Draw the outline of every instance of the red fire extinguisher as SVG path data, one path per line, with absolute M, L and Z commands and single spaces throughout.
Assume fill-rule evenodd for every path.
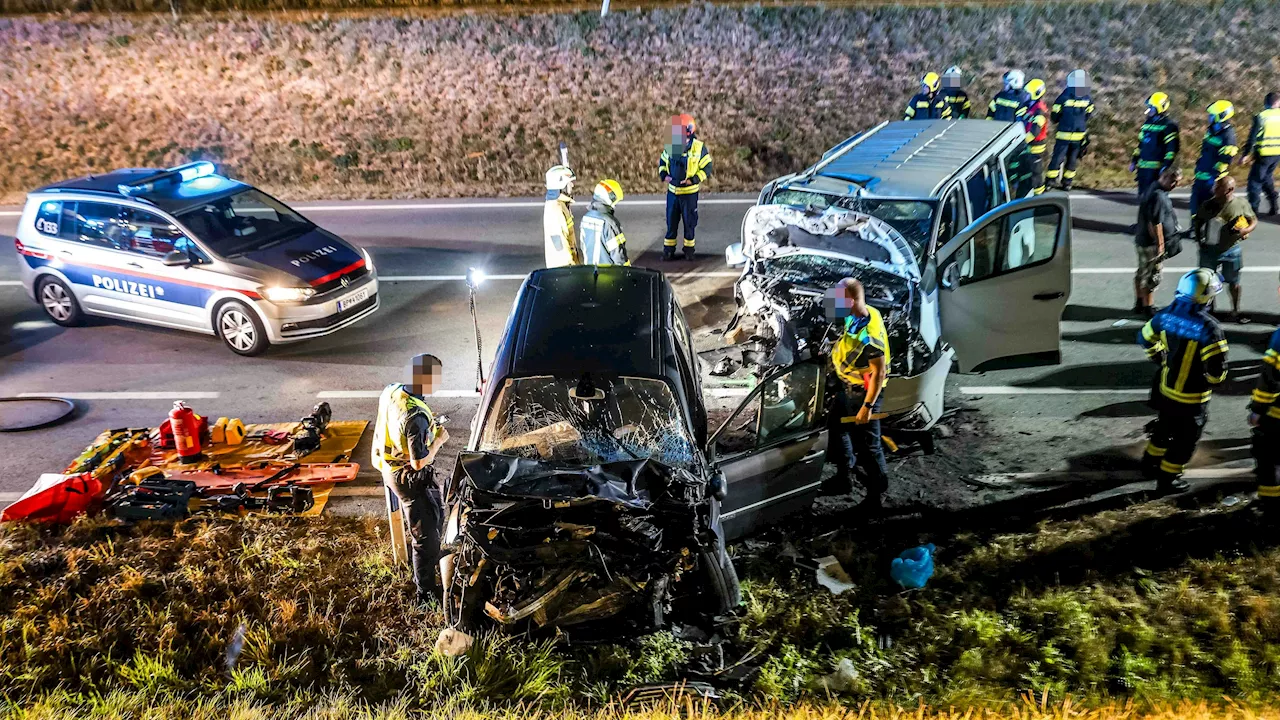
M 169 417 L 174 439 L 176 450 L 182 462 L 195 462 L 200 458 L 202 453 L 198 416 L 181 401 L 177 401 L 170 412 Z

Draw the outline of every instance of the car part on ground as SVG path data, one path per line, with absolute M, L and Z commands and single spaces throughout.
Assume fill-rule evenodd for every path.
M 0 432 L 13 432 L 43 428 L 57 424 L 69 418 L 76 410 L 76 404 L 69 399 L 54 397 L 8 397 L 0 399 Z

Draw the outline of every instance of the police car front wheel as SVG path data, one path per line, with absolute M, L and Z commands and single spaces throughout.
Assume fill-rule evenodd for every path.
M 255 356 L 265 351 L 269 343 L 264 326 L 253 311 L 242 303 L 231 301 L 220 306 L 216 319 L 216 327 L 219 336 L 232 351 L 242 356 Z
M 66 285 L 56 278 L 46 278 L 39 283 L 38 295 L 41 306 L 52 321 L 59 325 L 69 327 L 82 324 L 84 316 L 76 299 Z

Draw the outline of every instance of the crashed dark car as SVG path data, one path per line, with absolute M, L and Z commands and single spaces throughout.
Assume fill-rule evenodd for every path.
M 701 623 L 733 610 L 740 602 L 739 582 L 724 543 L 809 505 L 815 496 L 826 443 L 820 408 L 822 367 L 809 363 L 768 375 L 710 439 L 696 356 L 686 322 L 669 283 L 660 272 L 628 267 L 566 267 L 534 271 L 518 294 L 464 451 L 446 488 L 445 605 L 451 624 L 469 630 L 489 623 L 514 632 L 557 632 L 582 640 L 638 634 L 680 622 Z

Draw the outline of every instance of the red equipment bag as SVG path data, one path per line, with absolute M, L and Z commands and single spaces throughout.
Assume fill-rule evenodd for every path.
M 78 515 L 95 512 L 100 506 L 106 491 L 102 482 L 87 472 L 65 477 L 46 487 L 37 486 L 25 496 L 7 507 L 0 516 L 0 521 L 11 521 L 50 522 L 69 525 Z

